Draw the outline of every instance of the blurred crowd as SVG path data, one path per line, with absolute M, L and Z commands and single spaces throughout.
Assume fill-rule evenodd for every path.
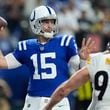
M 52 7 L 52 8 L 56 10 L 58 17 L 58 23 L 59 33 L 67 34 L 71 34 L 75 35 L 78 47 L 80 50 L 82 39 L 85 37 L 91 37 L 96 42 L 94 46 L 94 50 L 93 52 L 103 51 L 106 49 L 106 45 L 110 40 L 110 0 L 0 0 L 0 16 L 4 17 L 7 21 L 8 22 L 8 26 L 6 30 L 0 32 L 0 49 L 4 52 L 2 53 L 6 54 L 12 51 L 15 47 L 18 41 L 26 39 L 33 38 L 34 36 L 31 31 L 29 24 L 29 16 L 31 13 L 32 9 L 40 5 L 48 5 Z M 26 94 L 27 85 L 29 73 L 26 67 L 24 65 L 23 67 L 13 70 L 0 70 L 0 79 L 6 81 L 3 85 L 0 85 L 0 108 L 4 104 L 8 106 L 8 107 L 1 110 L 21 110 L 22 106 L 24 102 L 24 98 Z M 84 87 L 80 88 L 78 92 L 76 93 L 75 91 L 74 96 L 76 97 L 74 105 L 75 105 L 76 110 L 79 110 L 78 106 L 81 110 L 85 110 L 86 106 L 84 108 L 85 102 L 87 106 L 90 100 L 91 100 L 91 96 L 92 95 L 85 92 L 90 91 L 91 91 L 91 86 L 89 83 Z M 4 87 L 8 85 L 4 84 L 6 83 L 10 86 L 8 90 L 10 94 L 6 95 L 6 92 L 1 93 L 3 88 L 3 92 L 4 91 Z M 83 105 L 82 108 L 77 104 L 76 102 L 77 102 Z M 5 99 L 8 101 L 1 101 Z M 22 75 L 22 79 L 21 77 L 20 75 Z

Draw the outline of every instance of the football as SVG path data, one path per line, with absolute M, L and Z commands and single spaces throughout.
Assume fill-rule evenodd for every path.
M 2 17 L 0 17 L 0 30 L 4 29 L 7 25 L 8 24 L 6 20 Z

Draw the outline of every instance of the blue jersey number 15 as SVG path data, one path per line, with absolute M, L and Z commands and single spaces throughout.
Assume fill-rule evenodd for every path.
M 39 74 L 38 69 L 38 60 L 37 62 L 38 58 L 37 59 L 38 55 L 37 54 L 33 54 L 31 57 L 31 59 L 33 62 L 33 63 L 35 70 L 33 77 L 33 79 L 54 79 L 55 78 L 57 74 L 56 69 L 56 65 L 53 63 L 48 62 L 50 63 L 46 63 L 46 59 L 50 58 L 55 59 L 56 58 L 56 54 L 54 53 L 42 53 L 40 54 L 40 58 L 41 64 L 40 62 L 41 66 L 40 65 L 41 69 L 46 69 L 47 68 L 51 69 L 51 73 L 49 74 L 45 73 L 47 72 L 42 72 L 41 75 Z

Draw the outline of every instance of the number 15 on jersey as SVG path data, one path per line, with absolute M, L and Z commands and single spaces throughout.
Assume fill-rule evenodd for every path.
M 51 73 L 47 74 L 49 73 L 43 72 L 40 74 L 39 75 L 38 67 L 39 63 L 38 65 L 38 55 L 37 54 L 33 54 L 31 57 L 32 62 L 33 60 L 33 65 L 35 69 L 33 77 L 33 79 L 54 79 L 55 78 L 57 74 L 56 69 L 56 65 L 55 64 L 50 62 L 48 63 L 46 63 L 46 61 L 48 58 L 55 59 L 56 59 L 56 55 L 53 51 L 52 53 L 41 53 L 40 56 L 40 61 L 41 67 L 40 65 L 41 69 L 47 69 L 47 68 L 51 69 Z

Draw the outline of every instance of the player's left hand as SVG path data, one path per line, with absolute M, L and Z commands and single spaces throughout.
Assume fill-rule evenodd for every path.
M 95 40 L 94 42 L 91 38 L 86 39 L 88 40 L 86 41 L 85 37 L 82 42 L 82 45 L 80 50 L 79 53 L 81 59 L 86 60 L 89 56 L 92 51 L 93 51 L 93 45 L 95 44 Z

